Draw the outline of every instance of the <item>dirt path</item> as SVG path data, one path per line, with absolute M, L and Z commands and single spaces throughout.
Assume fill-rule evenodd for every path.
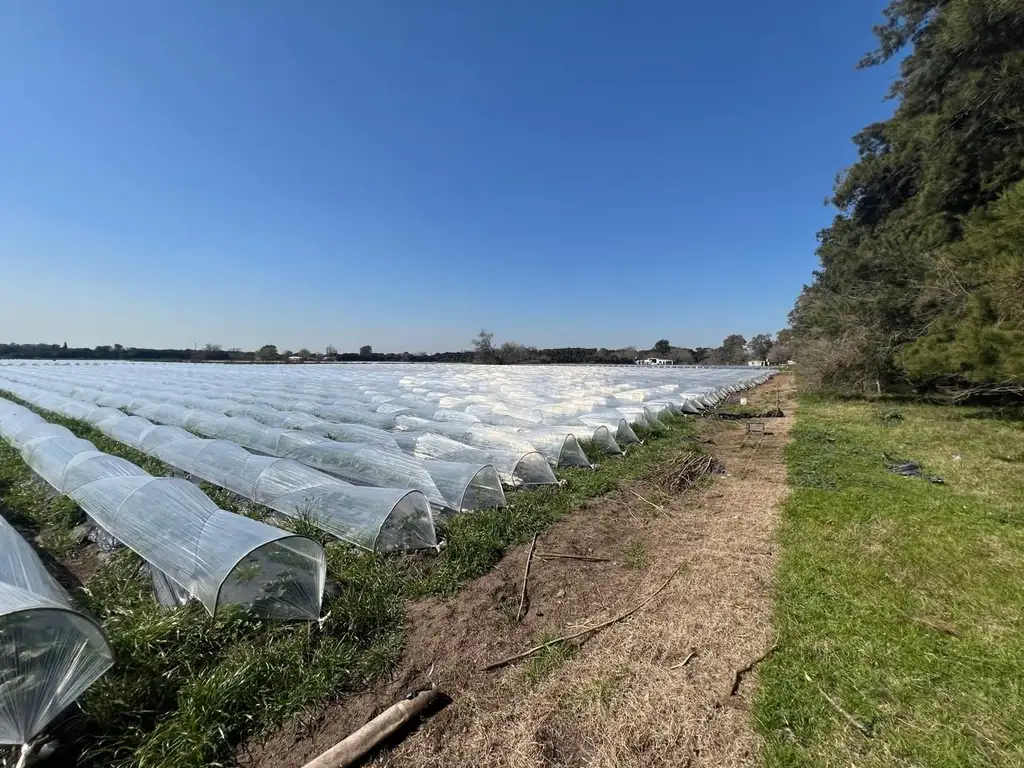
M 411 607 L 407 652 L 393 684 L 340 703 L 312 733 L 292 730 L 253 748 L 243 762 L 254 768 L 298 766 L 338 741 L 429 676 L 454 702 L 390 752 L 380 754 L 372 764 L 397 768 L 523 768 L 537 766 L 662 767 L 747 765 L 755 758 L 757 739 L 748 712 L 757 672 L 744 677 L 737 696 L 729 696 L 735 672 L 773 644 L 772 592 L 779 504 L 788 493 L 782 454 L 792 423 L 793 398 L 790 377 L 785 375 L 747 394 L 750 405 L 774 406 L 778 395 L 787 417 L 766 420 L 767 435 L 747 435 L 744 422 L 708 421 L 709 448 L 728 470 L 708 491 L 669 496 L 652 487 L 636 487 L 647 502 L 628 492 L 599 500 L 540 535 L 537 551 L 571 552 L 611 558 L 611 562 L 535 559 L 531 572 L 528 611 L 518 625 L 514 619 L 528 546 L 509 554 L 494 571 L 473 582 L 454 600 L 425 600 Z M 545 662 L 520 662 L 494 672 L 479 672 L 480 666 L 534 645 L 541 634 L 559 635 L 601 622 L 629 608 L 657 588 L 680 563 L 683 568 L 664 591 L 641 612 L 586 639 L 567 660 L 550 654 Z

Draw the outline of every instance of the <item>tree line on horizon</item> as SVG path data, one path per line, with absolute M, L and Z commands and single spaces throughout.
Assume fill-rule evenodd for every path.
M 200 348 L 187 349 L 126 347 L 120 344 L 91 347 L 70 347 L 66 344 L 0 344 L 0 359 L 55 359 L 200 362 L 275 363 L 298 361 L 307 362 L 440 362 L 493 364 L 564 364 L 569 363 L 632 364 L 638 359 L 653 357 L 670 359 L 679 364 L 720 365 L 743 364 L 752 359 L 777 364 L 786 362 L 790 355 L 790 330 L 784 329 L 774 337 L 770 334 L 757 334 L 749 340 L 738 334 L 729 335 L 718 348 L 673 346 L 667 339 L 661 339 L 648 349 L 639 349 L 633 346 L 618 349 L 573 347 L 557 348 L 540 348 L 509 341 L 495 346 L 493 333 L 483 329 L 472 341 L 472 349 L 437 353 L 416 352 L 386 353 L 374 352 L 372 345 L 364 345 L 356 352 L 340 352 L 331 344 L 321 353 L 304 348 L 294 351 L 267 344 L 255 350 L 225 349 L 219 344 L 209 343 Z
M 879 48 L 864 58 L 860 67 L 877 66 L 908 50 L 888 97 L 898 102 L 891 119 L 869 125 L 854 137 L 858 160 L 838 176 L 830 202 L 838 211 L 831 225 L 818 234 L 820 268 L 798 298 L 790 316 L 795 356 L 810 382 L 833 388 L 930 392 L 1024 397 L 1024 0 L 892 0 L 884 12 L 885 23 L 875 28 Z
M 757 334 L 748 341 L 740 334 L 731 334 L 725 338 L 721 346 L 715 348 L 705 347 L 688 348 L 673 345 L 666 339 L 659 339 L 650 349 L 639 349 L 633 346 L 617 349 L 593 348 L 540 349 L 511 341 L 495 345 L 493 332 L 483 329 L 472 341 L 474 362 L 489 364 L 529 364 L 586 362 L 611 364 L 620 363 L 633 363 L 639 359 L 653 358 L 670 359 L 676 364 L 689 365 L 719 365 L 744 364 L 751 359 L 774 364 L 785 363 L 789 357 L 790 330 L 784 328 L 775 338 L 770 334 Z

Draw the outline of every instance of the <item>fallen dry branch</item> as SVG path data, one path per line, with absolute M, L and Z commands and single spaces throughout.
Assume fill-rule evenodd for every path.
M 673 670 L 684 667 L 697 655 L 695 651 L 689 653 L 685 659 L 681 662 L 670 667 L 669 669 Z
M 658 485 L 669 491 L 679 492 L 695 488 L 701 478 L 709 474 L 723 472 L 721 465 L 713 456 L 705 454 L 684 452 L 661 464 L 652 474 L 651 479 Z
M 744 675 L 752 671 L 755 667 L 766 659 L 778 649 L 778 641 L 777 641 L 760 655 L 742 667 L 736 670 L 734 674 L 733 683 L 729 695 L 733 696 L 737 695 Z
M 433 687 L 395 704 L 334 746 L 313 760 L 305 764 L 304 768 L 344 768 L 355 764 L 371 751 L 398 732 L 401 728 L 423 713 L 440 695 Z
M 534 535 L 526 564 L 523 579 L 521 594 L 517 612 L 516 621 L 518 622 L 521 618 L 523 611 L 526 596 L 527 584 L 534 554 L 536 548 L 537 538 L 539 534 Z
M 600 557 L 585 555 L 580 555 L 565 553 L 539 552 L 535 556 L 544 559 L 570 559 L 591 562 L 612 562 L 611 558 Z
M 481 668 L 481 671 L 490 671 L 531 655 L 550 646 L 571 640 L 599 630 L 625 619 L 645 606 L 664 590 L 672 580 L 684 567 L 685 563 L 680 563 L 663 583 L 649 596 L 628 610 L 606 621 L 573 634 L 559 637 L 529 649 L 525 651 L 489 664 Z
M 805 679 L 809 682 L 814 683 L 817 689 L 822 696 L 839 715 L 852 727 L 858 731 L 867 738 L 872 738 L 872 731 L 870 727 L 858 720 L 841 706 L 838 701 L 827 693 L 820 684 L 815 683 L 809 675 L 805 673 Z
M 650 501 L 640 494 L 630 488 L 630 493 L 635 496 L 639 499 L 660 512 L 664 512 L 664 508 Z

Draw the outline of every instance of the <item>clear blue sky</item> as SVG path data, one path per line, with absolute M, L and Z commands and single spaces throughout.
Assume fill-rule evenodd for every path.
M 892 111 L 883 99 L 894 69 L 855 71 L 856 60 L 875 45 L 870 27 L 881 19 L 882 0 L 737 0 L 730 4 L 609 0 L 384 0 L 305 2 L 238 0 L 142 2 L 6 0 L 0 14 L 0 340 L 178 347 L 209 342 L 248 348 L 271 342 L 282 348 L 373 345 L 379 351 L 462 349 L 482 325 L 496 332 L 496 339 L 546 346 L 645 346 L 664 336 L 680 346 L 717 345 L 726 334 L 777 330 L 815 265 L 815 235 L 833 216 L 822 204 L 837 172 L 855 158 L 851 135 Z

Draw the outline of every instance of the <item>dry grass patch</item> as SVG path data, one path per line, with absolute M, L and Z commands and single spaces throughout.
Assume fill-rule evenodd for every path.
M 648 473 L 641 500 L 629 492 L 594 504 L 585 511 L 594 531 L 579 530 L 578 550 L 613 556 L 615 562 L 592 564 L 547 562 L 531 576 L 531 590 L 565 598 L 536 602 L 524 621 L 531 633 L 486 636 L 490 628 L 477 624 L 477 637 L 459 649 L 464 662 L 489 662 L 535 645 L 540 631 L 559 637 L 610 619 L 652 594 L 680 565 L 684 566 L 649 604 L 627 619 L 577 641 L 574 653 L 548 666 L 547 660 L 522 661 L 492 673 L 453 674 L 444 681 L 455 703 L 392 752 L 379 756 L 374 764 L 391 768 L 533 768 L 540 766 L 615 768 L 677 768 L 684 765 L 737 766 L 753 762 L 759 742 L 749 715 L 750 698 L 757 681 L 756 671 L 746 676 L 737 696 L 728 696 L 735 671 L 763 652 L 775 639 L 771 622 L 775 535 L 779 505 L 787 493 L 781 450 L 792 419 L 775 419 L 771 435 L 747 439 L 742 423 L 709 422 L 716 456 L 724 461 L 727 473 L 710 486 L 673 494 L 655 494 Z M 508 582 L 520 579 L 526 552 L 507 562 Z M 775 403 L 775 384 L 760 390 L 761 401 Z M 589 568 L 588 577 L 577 581 L 567 575 L 569 568 Z M 596 532 L 608 526 L 608 537 L 602 549 Z M 628 567 L 643 554 L 647 565 L 639 569 Z M 789 384 L 784 380 L 782 391 L 788 413 Z M 543 675 L 529 674 L 536 665 L 543 666 Z M 434 656 L 423 654 L 421 665 Z

